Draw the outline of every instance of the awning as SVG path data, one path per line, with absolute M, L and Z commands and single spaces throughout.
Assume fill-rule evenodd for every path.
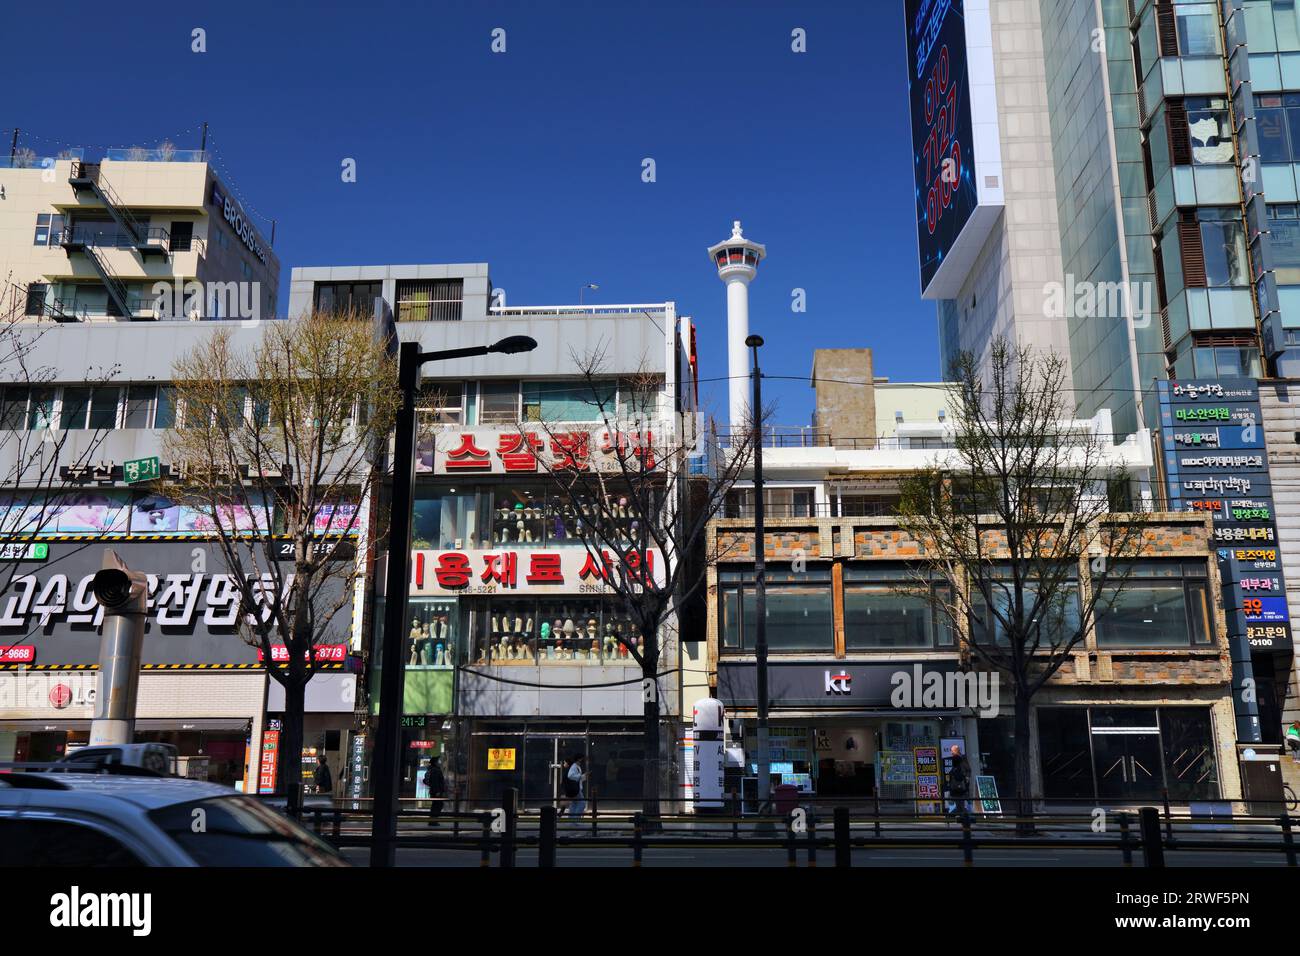
M 962 711 L 955 709 L 903 709 L 882 708 L 856 710 L 846 709 L 806 710 L 770 710 L 768 717 L 770 723 L 792 720 L 830 720 L 835 721 L 854 720 L 937 719 L 959 717 L 963 716 Z M 734 707 L 728 706 L 725 716 L 729 719 L 745 718 L 754 719 L 757 715 L 756 709 L 751 707 Z

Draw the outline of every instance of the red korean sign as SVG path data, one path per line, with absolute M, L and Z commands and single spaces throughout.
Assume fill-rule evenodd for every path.
M 0 647 L 0 662 L 7 663 L 30 663 L 34 661 L 36 656 L 36 649 L 34 645 L 13 645 Z
M 317 662 L 343 662 L 347 656 L 347 645 L 341 644 L 331 644 L 314 647 L 314 655 Z M 286 663 L 289 658 L 288 650 L 282 645 L 272 645 L 272 661 L 276 663 Z M 257 654 L 259 663 L 264 660 L 263 652 L 259 647 Z
M 275 729 L 268 729 L 263 732 L 259 772 L 258 793 L 274 793 L 276 784 L 276 774 L 278 766 L 278 754 L 280 731 Z
M 413 553 L 410 595 L 417 596 L 472 594 L 548 593 L 612 593 L 611 581 L 627 579 L 642 585 L 663 586 L 666 574 L 658 549 L 631 553 L 621 560 L 618 555 L 606 550 L 593 555 L 585 546 L 554 549 L 419 551 Z
M 432 472 L 443 475 L 486 474 L 544 474 L 556 471 L 618 470 L 621 460 L 637 471 L 653 469 L 657 465 L 656 427 L 620 429 L 601 428 L 594 431 L 531 429 L 526 426 L 520 429 L 447 430 L 436 437 Z

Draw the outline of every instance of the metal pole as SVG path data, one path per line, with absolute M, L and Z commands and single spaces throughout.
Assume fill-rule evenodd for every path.
M 12 165 L 16 156 L 16 151 L 20 130 L 19 128 L 15 127 L 13 133 L 11 144 L 10 160 Z
M 416 429 L 415 397 L 419 379 L 420 347 L 418 342 L 403 342 L 399 348 L 399 386 L 402 397 L 401 406 L 396 416 L 396 430 L 383 633 L 380 666 L 380 706 L 378 728 L 372 754 L 373 816 L 370 866 L 391 866 L 395 864 L 396 808 L 400 762 L 400 717 L 403 700 L 403 648 L 409 574 Z
M 114 551 L 108 549 L 104 554 L 102 568 L 92 580 L 94 594 L 105 615 L 104 633 L 101 641 L 99 661 L 100 670 L 89 739 L 89 745 L 130 744 L 133 740 L 141 656 L 144 636 L 147 582 L 144 573 L 129 571 Z
M 757 791 L 760 807 L 766 805 L 770 798 L 770 762 L 768 712 L 768 649 L 766 631 L 765 517 L 762 444 L 761 370 L 758 359 L 758 347 L 764 343 L 761 337 L 753 335 L 746 340 L 752 351 L 752 399 L 750 413 L 753 430 L 754 454 L 755 548 L 755 599 L 757 723 Z
M 202 125 L 202 134 L 200 152 L 206 152 L 206 145 L 208 130 L 208 123 L 205 121 Z

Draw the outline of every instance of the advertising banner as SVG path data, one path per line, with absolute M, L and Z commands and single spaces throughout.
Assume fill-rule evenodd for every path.
M 1254 649 L 1290 650 L 1292 643 L 1272 492 L 1257 382 L 1245 379 L 1177 382 L 1158 381 L 1167 498 L 1171 510 L 1211 514 L 1230 638 L 1245 638 Z

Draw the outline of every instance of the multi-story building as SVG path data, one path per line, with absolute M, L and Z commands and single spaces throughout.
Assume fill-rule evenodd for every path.
M 908 0 L 906 9 L 923 295 L 936 300 L 945 363 L 959 348 L 982 356 L 992 334 L 1052 349 L 1069 362 L 1076 413 L 1085 418 L 1107 408 L 1119 435 L 1170 429 L 1168 382 L 1289 378 L 1300 373 L 1300 229 L 1296 170 L 1300 161 L 1289 132 L 1293 106 L 1300 103 L 1300 21 L 1290 0 L 1106 0 L 977 0 L 948 4 Z M 1279 744 L 1282 727 L 1275 717 L 1297 691 L 1289 623 L 1284 615 L 1269 620 L 1267 642 L 1248 641 L 1249 619 L 1230 615 L 1229 630 L 1240 647 L 1233 656 L 1238 686 L 1245 689 L 1265 675 L 1282 697 L 1242 724 L 1242 740 Z M 1202 454 L 1165 445 L 1156 459 L 1162 477 L 1152 485 L 1169 509 L 1207 507 L 1212 498 L 1165 493 L 1182 487 L 1167 472 Z M 1221 487 L 1267 486 L 1268 465 L 1217 472 Z M 1272 543 L 1276 529 L 1233 527 L 1232 509 L 1223 510 L 1215 535 L 1259 534 Z M 1228 449 L 1262 449 L 1262 437 L 1215 436 Z M 1256 493 L 1247 511 L 1259 526 L 1262 498 Z
M 193 411 L 179 408 L 170 383 L 174 361 L 221 328 L 230 330 L 236 349 L 252 348 L 275 310 L 280 268 L 275 254 L 201 153 L 160 149 L 113 150 L 91 163 L 80 149 L 53 158 L 16 154 L 0 163 L 0 277 L 6 279 L 4 335 L 21 350 L 28 374 L 6 364 L 0 427 L 0 528 L 5 531 L 5 588 L 0 601 L 0 760 L 52 760 L 87 742 L 96 688 L 101 616 L 88 586 L 107 546 L 151 581 L 138 704 L 137 739 L 176 743 L 189 772 L 253 791 L 283 761 L 301 759 L 278 753 L 274 722 L 284 706 L 280 685 L 268 679 L 265 663 L 238 633 L 239 603 L 204 515 L 161 497 L 158 482 L 174 476 L 160 437 Z M 327 643 L 340 652 L 308 686 L 305 757 L 324 749 L 334 769 L 342 765 L 353 720 L 356 675 L 348 670 L 352 615 L 344 613 Z
M 918 589 L 921 545 L 894 518 L 901 478 L 931 464 L 952 445 L 951 422 L 900 423 L 891 440 L 854 441 L 848 419 L 834 422 L 835 441 L 786 441 L 780 430 L 770 430 L 764 446 L 766 596 L 772 769 L 784 781 L 821 795 L 925 802 L 925 761 L 957 743 L 970 757 L 976 773 L 993 778 L 1001 795 L 1014 794 L 1012 702 L 1004 686 L 991 697 L 997 709 L 961 705 L 938 694 L 933 705 L 896 692 L 901 685 L 947 684 L 959 670 L 979 669 L 964 631 Z M 1155 800 L 1166 787 L 1175 801 L 1241 797 L 1230 661 L 1210 520 L 1202 513 L 1150 515 L 1144 545 L 1123 591 L 1034 700 L 1030 724 L 1034 792 L 1050 799 L 1082 802 Z M 724 515 L 711 522 L 710 546 L 720 557 L 708 576 L 708 658 L 719 698 L 739 723 L 749 776 L 755 772 L 756 691 L 753 490 L 747 473 Z M 1140 434 L 1112 443 L 1108 454 L 1117 470 L 1140 471 L 1152 467 L 1149 436 Z M 1068 427 L 1112 442 L 1112 427 L 1105 411 Z M 1079 562 L 1079 587 L 1089 589 L 1091 569 L 1086 557 Z
M 494 292 L 486 264 L 299 268 L 291 274 L 290 314 L 350 305 L 391 309 L 401 341 L 419 341 L 423 352 L 490 343 L 511 335 L 529 335 L 539 343 L 533 352 L 503 357 L 495 355 L 424 367 L 408 628 L 403 658 L 404 678 L 402 795 L 424 797 L 423 768 L 433 755 L 446 754 L 445 768 L 461 796 L 493 800 L 512 786 L 527 800 L 549 801 L 559 795 L 556 767 L 576 752 L 586 755 L 593 789 L 599 799 L 630 800 L 641 796 L 643 693 L 640 670 L 619 638 L 631 635 L 631 621 L 601 576 L 578 532 L 580 503 L 560 492 L 551 470 L 557 456 L 577 454 L 584 468 L 605 468 L 612 440 L 603 415 L 636 402 L 649 428 L 673 436 L 696 403 L 694 346 L 690 322 L 672 304 L 506 307 Z M 682 675 L 696 671 L 695 684 L 705 684 L 699 645 L 679 642 L 676 620 L 661 634 L 664 749 L 675 739 Z M 382 623 L 383 575 L 377 575 L 373 622 Z M 371 656 L 372 714 L 381 662 Z M 663 556 L 652 552 L 645 559 L 662 570 Z
M 70 322 L 181 318 L 271 318 L 276 312 L 280 265 L 272 248 L 201 151 L 162 149 L 116 149 L 92 161 L 79 148 L 51 158 L 17 154 L 0 163 L 0 278 L 22 291 L 21 312 L 31 317 Z

